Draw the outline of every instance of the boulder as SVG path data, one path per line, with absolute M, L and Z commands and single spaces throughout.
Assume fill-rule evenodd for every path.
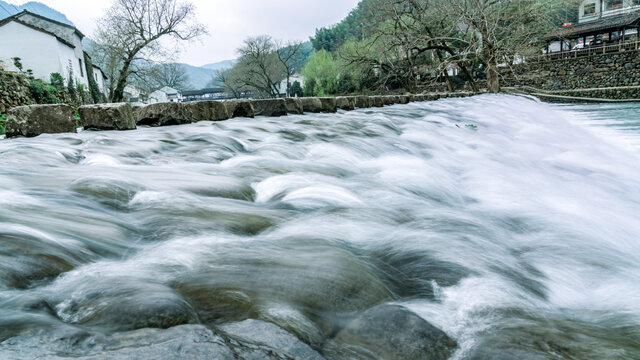
M 55 105 L 34 105 L 17 107 L 10 110 L 8 113 L 6 125 L 6 137 L 9 138 L 18 136 L 33 137 L 43 134 L 65 133 L 70 132 L 76 133 L 76 121 L 73 108 L 65 104 L 57 104 Z
M 197 101 L 184 103 L 183 106 L 186 107 L 191 114 L 193 121 L 219 121 L 229 119 L 229 114 L 226 107 L 224 103 L 219 101 L 206 100 L 204 101 Z
M 251 102 L 254 108 L 254 112 L 255 116 L 260 116 L 275 117 L 286 116 L 288 113 L 286 102 L 284 99 L 265 99 L 261 100 L 254 100 Z
M 367 96 L 357 96 L 355 99 L 355 106 L 358 108 L 368 108 L 372 107 L 372 101 L 371 97 Z
M 401 95 L 397 98 L 399 98 L 399 103 L 402 104 L 409 104 L 407 103 L 411 102 L 411 97 L 407 95 Z
M 228 100 L 224 102 L 228 113 L 231 118 L 239 117 L 243 117 L 252 118 L 255 116 L 255 111 L 251 101 L 247 100 Z
M 337 112 L 337 105 L 336 98 L 330 97 L 321 97 L 323 98 L 319 98 L 321 102 L 322 106 L 322 112 L 329 113 L 333 113 Z
M 100 130 L 131 130 L 136 129 L 136 122 L 133 111 L 130 105 L 126 103 L 111 103 L 107 104 L 87 105 L 79 107 L 78 112 L 85 129 Z
M 307 97 L 309 98 L 301 98 L 302 106 L 303 104 L 303 109 L 305 113 L 317 113 L 322 112 L 323 108 L 323 104 L 319 98 L 311 97 Z
M 218 327 L 229 336 L 239 341 L 254 344 L 264 344 L 270 348 L 275 352 L 287 358 L 298 359 L 313 359 L 322 360 L 324 358 L 309 346 L 301 341 L 294 335 L 271 323 L 258 320 L 246 320 L 242 322 L 229 324 Z
M 350 111 L 355 109 L 355 98 L 353 97 L 336 97 L 336 103 L 338 108 L 343 110 Z
M 456 342 L 445 333 L 404 307 L 397 305 L 379 305 L 362 313 L 340 330 L 337 334 L 325 347 L 324 353 L 328 358 L 337 359 L 365 359 L 378 358 L 389 360 L 413 359 L 418 360 L 444 360 L 449 358 L 457 346 Z
M 385 104 L 384 100 L 382 96 L 374 96 L 369 99 L 371 99 L 371 103 L 373 107 L 383 107 Z
M 285 101 L 286 101 L 287 111 L 290 114 L 303 114 L 304 110 L 303 105 L 301 99 L 297 98 L 286 98 Z
M 169 102 L 145 105 L 135 109 L 136 120 L 138 125 L 164 126 L 186 124 L 193 122 L 190 110 L 181 103 Z

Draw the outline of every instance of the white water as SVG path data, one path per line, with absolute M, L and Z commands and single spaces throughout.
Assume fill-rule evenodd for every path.
M 289 330 L 321 352 L 330 335 L 323 330 L 326 320 L 346 311 L 361 311 L 380 302 L 402 303 L 455 339 L 459 343 L 454 359 L 627 359 L 640 358 L 640 141 L 639 105 L 548 105 L 523 97 L 487 95 L 466 99 L 452 99 L 335 114 L 246 119 L 124 132 L 96 132 L 1 141 L 0 262 L 25 251 L 18 263 L 0 267 L 13 275 L 0 276 L 0 314 L 17 320 L 0 320 L 0 327 L 16 329 L 0 331 L 0 353 L 13 354 L 29 332 L 40 329 L 54 334 L 68 324 L 102 332 L 122 330 L 119 321 L 99 314 L 117 309 L 122 298 L 158 298 L 192 307 L 201 322 L 211 327 L 251 317 L 267 320 Z M 211 308 L 200 299 L 219 297 L 222 290 L 246 299 L 253 310 Z M 30 267 L 50 267 L 41 254 L 63 259 L 66 265 L 49 272 L 49 276 L 24 277 Z M 43 299 L 56 313 L 44 316 L 18 306 L 24 297 Z M 17 250 L 8 236 L 30 237 L 31 251 Z

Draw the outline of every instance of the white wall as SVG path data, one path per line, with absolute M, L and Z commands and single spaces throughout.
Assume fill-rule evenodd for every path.
M 52 36 L 12 21 L 0 27 L 0 56 L 5 65 L 9 65 L 6 69 L 16 71 L 18 70 L 13 66 L 12 57 L 20 57 L 24 70 L 31 69 L 35 77 L 49 82 L 50 74 L 57 72 L 64 76 L 66 75 L 65 66 L 61 65 L 67 63 L 69 58 L 75 58 L 74 50 L 63 44 Z
M 99 69 L 94 67 L 93 70 L 93 77 L 97 84 L 99 89 L 104 96 L 108 98 L 108 90 L 105 83 L 102 71 Z

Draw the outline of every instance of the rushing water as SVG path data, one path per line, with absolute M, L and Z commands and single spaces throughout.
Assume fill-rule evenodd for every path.
M 233 345 L 253 343 L 230 335 L 234 326 L 252 318 L 276 325 L 310 347 L 293 357 L 338 356 L 327 348 L 347 319 L 383 302 L 403 305 L 456 340 L 455 359 L 640 359 L 640 105 L 547 105 L 525 97 L 485 95 L 467 99 L 454 99 L 329 114 L 234 120 L 122 132 L 92 132 L 0 141 L 0 359 L 133 357 L 125 350 L 138 348 L 137 357 L 153 357 L 153 344 L 176 341 L 185 358 L 215 358 L 211 352 L 197 352 L 203 338 L 225 334 L 217 348 L 231 348 L 237 357 L 244 357 Z M 285 345 L 261 341 L 258 347 L 275 349 L 262 355 L 273 355 Z M 150 326 L 167 330 L 137 330 Z

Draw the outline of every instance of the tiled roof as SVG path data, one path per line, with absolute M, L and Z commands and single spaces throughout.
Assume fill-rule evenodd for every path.
M 565 38 L 576 37 L 580 35 L 594 33 L 605 30 L 614 30 L 626 26 L 636 25 L 640 23 L 640 12 L 632 12 L 634 13 L 623 14 L 615 16 L 605 17 L 600 20 L 561 29 L 550 33 L 545 36 L 546 40 L 560 39 Z

